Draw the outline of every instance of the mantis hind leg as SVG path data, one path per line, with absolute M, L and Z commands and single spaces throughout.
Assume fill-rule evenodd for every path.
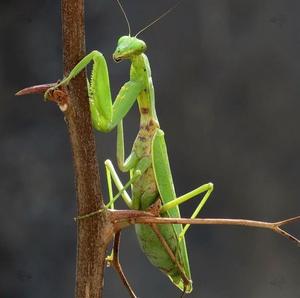
M 204 197 L 203 197 L 198 206 L 192 215 L 192 219 L 196 217 L 206 202 L 210 195 L 213 190 L 213 184 L 209 183 L 205 184 L 186 194 L 180 197 L 176 197 L 173 181 L 168 158 L 167 149 L 164 137 L 164 132 L 159 129 L 156 133 L 153 140 L 152 146 L 153 152 L 152 151 L 153 159 L 153 166 L 155 173 L 156 180 L 163 203 L 163 205 L 160 210 L 161 215 L 162 214 L 168 211 L 170 217 L 180 217 L 180 213 L 178 207 L 181 203 L 185 202 L 194 197 L 202 193 L 205 193 Z M 183 230 L 179 227 L 176 232 L 179 237 L 179 242 L 184 240 L 184 235 L 186 232 L 190 225 L 186 224 Z M 187 258 L 186 259 L 186 263 L 188 263 Z M 176 225 L 173 226 L 176 228 Z
M 207 201 L 211 194 L 213 190 L 213 184 L 211 183 L 207 183 L 183 195 L 167 203 L 162 206 L 160 212 L 163 213 L 170 209 L 171 209 L 193 198 L 202 193 L 205 193 L 199 204 L 193 213 L 191 217 L 191 219 L 195 219 Z M 190 226 L 190 224 L 186 224 L 183 229 L 178 238 L 179 242 L 182 240 L 186 232 Z

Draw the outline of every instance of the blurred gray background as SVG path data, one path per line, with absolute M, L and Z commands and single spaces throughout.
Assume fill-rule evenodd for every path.
M 156 94 L 157 110 L 161 125 L 166 134 L 170 161 L 177 193 L 182 194 L 210 180 L 215 183 L 215 191 L 201 214 L 202 217 L 226 217 L 268 220 L 279 220 L 300 214 L 299 154 L 300 150 L 299 122 L 300 96 L 300 2 L 288 0 L 186 0 L 173 12 L 141 35 L 148 45 L 147 53 L 151 64 Z M 54 104 L 44 102 L 41 96 L 13 97 L 16 91 L 29 85 L 56 81 L 62 74 L 62 53 L 59 1 L 39 0 L 15 1 L 11 0 L 0 3 L 0 82 L 1 86 L 0 117 L 0 203 L 0 298 L 72 297 L 74 290 L 76 227 L 73 221 L 76 209 L 74 193 L 72 161 L 68 136 L 62 114 Z M 268 231 L 226 227 L 194 226 L 187 235 L 187 240 L 195 291 L 188 297 L 223 298 L 300 298 L 300 250 L 294 244 Z M 125 62 L 115 65 L 111 58 L 118 36 L 128 33 L 126 24 L 115 1 L 103 0 L 88 0 L 86 4 L 86 25 L 87 51 L 98 48 L 107 57 L 114 95 L 128 78 L 129 64 Z M 122 233 L 121 258 L 124 269 L 139 297 L 179 297 L 180 293 L 157 269 L 152 267 L 140 251 L 133 228 Z M 174 1 L 123 0 L 135 33 L 172 5 Z M 98 156 L 101 166 L 103 190 L 107 191 L 102 162 L 107 158 L 115 159 L 116 132 L 107 135 L 96 132 Z M 106 269 L 104 297 L 128 297 L 113 269 Z M 138 113 L 135 107 L 125 119 L 126 146 L 128 154 L 138 128 Z M 194 200 L 181 206 L 183 216 L 190 216 L 198 201 Z M 295 224 L 288 229 L 300 237 L 300 224 Z M 119 208 L 125 207 L 120 201 Z

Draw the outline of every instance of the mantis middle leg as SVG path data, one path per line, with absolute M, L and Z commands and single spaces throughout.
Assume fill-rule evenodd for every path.
M 129 208 L 129 209 L 133 209 L 133 205 L 132 200 L 126 190 L 129 187 L 147 170 L 149 166 L 149 162 L 147 158 L 143 158 L 139 160 L 137 165 L 129 181 L 123 187 L 123 185 L 111 161 L 110 160 L 106 160 L 105 162 L 109 193 L 110 201 L 106 206 L 107 208 L 113 206 L 114 202 L 121 196 L 126 204 Z M 118 190 L 118 194 L 113 197 L 112 192 L 112 184 L 111 177 L 114 182 Z

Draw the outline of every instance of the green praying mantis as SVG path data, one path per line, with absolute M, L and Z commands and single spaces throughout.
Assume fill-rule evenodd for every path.
M 129 81 L 122 86 L 114 102 L 112 102 L 108 70 L 105 58 L 100 52 L 95 50 L 82 59 L 62 81 L 45 93 L 45 99 L 50 92 L 61 86 L 65 86 L 91 62 L 93 62 L 92 74 L 88 86 L 91 115 L 93 126 L 101 132 L 109 132 L 117 126 L 117 158 L 118 166 L 121 171 L 130 173 L 130 180 L 123 186 L 111 161 L 106 159 L 105 165 L 106 169 L 110 202 L 105 207 L 112 207 L 116 199 L 121 196 L 129 209 L 145 210 L 158 201 L 162 201 L 158 213 L 163 217 L 180 218 L 179 205 L 199 195 L 204 194 L 198 206 L 192 215 L 192 219 L 198 215 L 213 190 L 213 183 L 207 183 L 179 197 L 176 196 L 170 168 L 164 134 L 160 128 L 155 108 L 155 97 L 149 61 L 145 53 L 147 48 L 144 41 L 130 34 L 119 38 L 113 57 L 116 62 L 130 60 L 131 64 Z M 179 224 L 160 225 L 159 232 L 165 241 L 164 244 L 150 226 L 137 224 L 135 229 L 141 248 L 152 264 L 157 267 L 168 276 L 173 283 L 185 293 L 189 293 L 193 290 L 187 250 L 184 236 L 190 225 L 186 224 L 184 228 Z M 122 120 L 132 107 L 136 100 L 138 104 L 140 115 L 140 126 L 138 134 L 133 144 L 132 150 L 128 157 L 124 159 L 124 140 Z M 119 191 L 117 196 L 113 197 L 112 188 L 112 180 Z M 131 187 L 131 198 L 125 189 Z
M 175 6 L 170 9 L 135 35 L 131 36 L 129 22 L 119 1 L 117 0 L 125 16 L 129 29 L 129 34 L 119 38 L 113 57 L 116 63 L 125 60 L 130 60 L 130 80 L 123 85 L 114 101 L 111 96 L 109 74 L 105 58 L 99 51 L 93 51 L 81 60 L 63 80 L 46 91 L 45 98 L 49 98 L 49 94 L 61 86 L 65 86 L 89 64 L 93 62 L 92 74 L 88 86 L 90 109 L 93 126 L 99 131 L 107 133 L 117 127 L 117 148 L 116 152 L 118 167 L 120 171 L 129 173 L 129 180 L 124 185 L 121 181 L 113 164 L 110 160 L 105 160 L 105 165 L 107 177 L 109 198 L 106 208 L 114 208 L 115 201 L 121 197 L 130 209 L 147 211 L 155 205 L 158 210 L 158 214 L 163 218 L 180 218 L 179 205 L 202 194 L 200 202 L 190 218 L 195 219 L 213 192 L 213 183 L 207 183 L 181 196 L 177 197 L 174 186 L 168 158 L 167 149 L 163 131 L 160 127 L 155 108 L 155 97 L 149 61 L 145 53 L 147 47 L 144 41 L 136 36 L 171 11 Z M 155 226 L 140 224 L 135 225 L 136 234 L 141 248 L 151 263 L 158 268 L 184 293 L 190 293 L 192 289 L 192 282 L 188 256 L 185 240 L 185 234 L 190 226 L 188 222 L 184 227 L 180 224 L 167 224 Z M 125 159 L 123 125 L 122 121 L 133 105 L 137 100 L 140 116 L 140 127 L 129 156 Z M 113 195 L 113 182 L 119 192 Z M 89 214 L 79 217 L 79 219 L 92 216 Z M 127 191 L 131 187 L 131 197 Z M 111 255 L 108 259 L 115 257 Z

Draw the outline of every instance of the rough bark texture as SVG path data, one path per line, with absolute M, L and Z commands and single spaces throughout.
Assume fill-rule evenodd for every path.
M 74 166 L 78 214 L 85 214 L 100 209 L 103 205 L 95 146 L 95 141 L 92 129 L 86 86 L 86 77 L 84 71 L 68 84 L 70 102 L 68 108 L 65 114 L 72 148 Z M 78 220 L 77 235 L 77 254 L 76 277 L 76 297 L 79 298 L 85 297 L 94 298 L 102 297 L 103 279 L 103 272 L 106 246 L 110 236 L 105 231 L 110 224 L 106 225 L 106 213 L 104 212 L 97 216 L 83 221 Z M 84 0 L 62 0 L 62 19 L 64 75 L 66 75 L 85 54 L 84 8 Z

